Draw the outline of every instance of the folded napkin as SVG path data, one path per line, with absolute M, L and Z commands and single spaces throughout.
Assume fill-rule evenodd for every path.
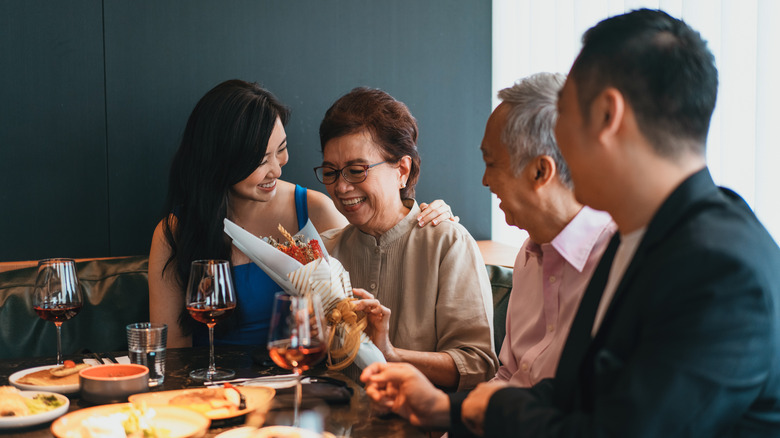
M 342 301 L 353 297 L 348 273 L 337 259 L 329 256 L 320 236 L 310 220 L 295 236 L 301 236 L 307 241 L 317 241 L 324 256 L 305 265 L 271 245 L 264 240 L 255 236 L 226 218 L 224 224 L 224 231 L 231 238 L 234 245 L 245 254 L 289 294 L 296 295 L 311 293 L 318 295 L 322 302 L 324 312 L 328 315 L 336 335 L 336 345 L 331 345 L 331 353 L 335 348 L 340 349 L 346 340 L 350 338 L 350 325 L 339 321 L 334 322 L 332 317 Z M 375 362 L 386 362 L 381 352 L 370 340 L 365 333 L 360 332 L 358 337 L 360 345 L 354 357 L 350 357 L 338 363 L 338 369 L 342 369 L 354 360 L 355 364 L 362 369 Z
M 82 359 L 84 363 L 91 365 L 113 364 L 114 362 L 107 358 L 103 358 L 101 363 L 96 359 L 90 358 Z M 131 362 L 128 356 L 123 356 L 115 358 L 119 364 L 130 364 Z

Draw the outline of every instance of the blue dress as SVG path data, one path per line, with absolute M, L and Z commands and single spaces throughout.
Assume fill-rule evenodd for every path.
M 266 345 L 269 325 L 271 317 L 273 298 L 276 292 L 283 290 L 268 275 L 254 263 L 232 266 L 232 272 L 234 287 L 237 297 L 237 306 L 233 316 L 227 321 L 215 325 L 214 345 Z M 295 201 L 298 226 L 299 230 L 305 226 L 308 220 L 307 189 L 296 184 L 295 191 Z M 203 324 L 198 324 L 193 331 L 193 346 L 208 346 L 208 328 Z

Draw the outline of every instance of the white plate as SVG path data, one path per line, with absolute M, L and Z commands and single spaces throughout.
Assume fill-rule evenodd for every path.
M 20 391 L 22 396 L 31 399 L 36 395 L 41 394 L 49 396 L 54 396 L 64 404 L 48 411 L 33 415 L 14 417 L 0 417 L 0 430 L 5 429 L 19 428 L 41 424 L 51 421 L 61 416 L 67 412 L 69 408 L 69 402 L 68 398 L 60 394 L 43 391 Z
M 218 435 L 217 438 L 250 438 L 286 437 L 287 436 L 299 438 L 324 438 L 333 437 L 333 435 L 327 432 L 321 435 L 313 431 L 289 426 L 268 426 L 258 429 L 251 427 L 241 427 L 229 430 Z
M 237 410 L 223 413 L 213 414 L 206 413 L 205 416 L 212 420 L 221 420 L 240 416 L 256 410 L 268 411 L 276 391 L 272 388 L 266 387 L 236 387 L 246 398 L 246 408 L 242 410 Z M 150 407 L 165 406 L 169 406 L 169 401 L 174 397 L 191 393 L 220 390 L 220 388 L 189 388 L 179 390 L 159 391 L 136 394 L 130 396 L 128 401 L 134 404 L 145 404 Z M 180 406 L 185 408 L 188 406 Z
M 210 420 L 203 416 L 187 409 L 171 406 L 154 406 L 155 415 L 150 422 L 151 426 L 169 431 L 169 438 L 179 438 L 202 437 L 207 431 L 210 425 Z M 51 426 L 51 430 L 55 437 L 59 438 L 70 437 L 79 431 L 84 420 L 92 416 L 107 416 L 119 412 L 124 408 L 132 406 L 129 402 L 123 404 L 101 405 L 78 410 L 67 414 L 56 420 Z
M 79 385 L 78 383 L 71 385 L 64 385 L 42 386 L 19 383 L 18 380 L 28 374 L 37 371 L 57 367 L 57 365 L 45 365 L 47 366 L 42 366 L 30 368 L 13 373 L 9 377 L 10 384 L 21 390 L 36 391 L 44 391 L 55 392 L 61 394 L 71 394 L 79 392 Z

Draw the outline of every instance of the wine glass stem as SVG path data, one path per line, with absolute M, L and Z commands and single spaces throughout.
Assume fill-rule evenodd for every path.
M 63 363 L 62 355 L 61 338 L 61 327 L 62 323 L 60 322 L 55 322 L 56 329 L 57 335 L 57 365 L 62 365 Z
M 209 364 L 207 374 L 207 380 L 212 380 L 216 372 L 215 362 L 214 347 L 214 324 L 208 324 L 209 334 L 209 343 L 210 347 L 209 356 Z
M 296 382 L 295 394 L 294 411 L 294 422 L 293 426 L 298 427 L 300 426 L 300 410 L 302 399 L 302 394 L 301 371 L 297 367 L 294 371 Z

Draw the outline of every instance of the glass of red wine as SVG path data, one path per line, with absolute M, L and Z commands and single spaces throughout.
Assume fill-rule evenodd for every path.
M 82 295 L 76 273 L 74 259 L 46 259 L 39 261 L 33 300 L 33 308 L 39 317 L 55 324 L 57 336 L 57 365 L 63 365 L 62 354 L 61 329 L 62 323 L 74 317 L 81 310 L 83 303 Z
M 324 331 L 326 327 L 324 320 L 321 302 L 318 296 L 312 295 L 292 296 L 280 291 L 275 296 L 269 333 L 268 348 L 271 359 L 282 368 L 290 369 L 294 372 L 296 381 L 294 413 L 294 426 L 299 424 L 299 412 L 302 396 L 301 373 L 309 369 L 320 361 L 325 355 L 327 351 L 327 337 Z
M 190 374 L 191 378 L 199 380 L 219 380 L 228 379 L 236 375 L 233 370 L 215 367 L 213 333 L 215 325 L 221 320 L 229 316 L 234 310 L 236 306 L 236 296 L 234 290 L 229 262 L 224 260 L 198 260 L 192 262 L 185 300 L 187 310 L 194 319 L 208 326 L 210 351 L 208 368 L 193 370 Z

